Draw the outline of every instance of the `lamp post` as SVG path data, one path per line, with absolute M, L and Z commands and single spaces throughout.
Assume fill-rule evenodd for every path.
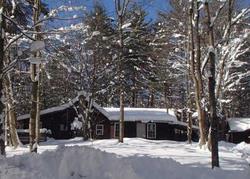
M 41 64 L 45 61 L 41 56 L 41 52 L 40 51 L 44 49 L 45 45 L 44 41 L 36 40 L 38 41 L 34 41 L 31 45 L 30 50 L 34 55 L 28 59 L 30 63 L 31 69 L 32 91 L 32 103 L 30 122 L 30 127 L 29 125 L 30 131 L 30 151 L 33 152 L 37 152 L 37 147 L 39 142 L 40 130 L 39 124 L 40 124 L 40 75 Z

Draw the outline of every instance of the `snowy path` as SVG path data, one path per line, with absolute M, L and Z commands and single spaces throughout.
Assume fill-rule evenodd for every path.
M 171 158 L 179 163 L 193 167 L 206 167 L 210 168 L 210 153 L 208 150 L 200 149 L 197 143 L 190 145 L 184 142 L 166 141 L 167 140 L 157 141 L 135 138 L 130 139 L 126 138 L 124 144 L 119 144 L 117 140 L 113 139 L 105 140 L 98 140 L 91 142 L 84 142 L 79 138 L 68 140 L 52 140 L 41 144 L 39 148 L 39 153 L 49 150 L 49 151 L 54 150 L 63 146 L 88 146 L 105 151 L 109 153 L 114 153 L 120 156 L 126 157 L 133 156 L 147 156 L 153 158 Z M 219 147 L 220 153 L 220 164 L 222 169 L 229 170 L 240 170 L 249 169 L 249 165 L 246 160 L 248 153 L 244 151 L 244 154 L 238 151 L 242 150 L 236 150 L 236 145 L 228 143 L 221 142 Z M 14 155 L 19 155 L 28 152 L 28 146 L 17 148 L 19 149 L 15 150 L 8 148 L 7 156 L 10 157 Z

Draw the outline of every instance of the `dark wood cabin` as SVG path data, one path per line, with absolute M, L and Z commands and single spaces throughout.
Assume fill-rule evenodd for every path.
M 250 129 L 240 132 L 233 131 L 229 131 L 228 136 L 228 141 L 234 143 L 238 143 L 243 142 L 250 143 Z
M 165 109 L 161 109 L 153 108 L 150 109 L 146 108 L 125 108 L 124 136 L 130 138 L 136 137 L 155 140 L 172 140 L 183 141 L 187 140 L 187 127 L 185 122 L 178 121 L 176 117 L 167 113 Z M 77 130 L 72 128 L 72 124 L 77 117 L 78 119 L 79 109 L 79 103 L 78 98 L 73 100 L 74 102 L 69 103 L 61 106 L 51 108 L 41 111 L 40 120 L 40 128 L 45 128 L 51 131 L 50 137 L 57 139 L 67 139 L 72 138 L 78 136 L 82 136 L 82 130 Z M 102 139 L 119 138 L 119 108 L 103 108 L 94 103 L 93 107 L 94 109 L 91 115 L 91 127 L 92 135 L 94 139 Z M 29 125 L 29 115 L 18 116 L 18 124 L 19 128 L 24 129 L 28 129 Z M 197 142 L 198 139 L 198 132 L 197 127 L 193 126 L 193 132 L 192 139 Z M 86 99 L 85 102 L 82 106 L 87 106 Z
M 78 101 L 73 102 L 75 103 L 70 103 L 62 105 L 63 106 L 54 107 L 47 109 L 41 111 L 40 118 L 40 128 L 43 128 L 48 130 L 52 132 L 51 133 L 49 137 L 51 137 L 55 139 L 69 139 L 78 136 L 82 136 L 82 131 L 77 129 L 72 128 L 72 124 L 75 119 L 78 118 L 79 111 L 78 105 L 79 105 Z M 93 120 L 91 127 L 92 131 L 92 136 L 96 139 L 106 139 L 110 138 L 110 122 L 106 116 L 97 109 L 94 104 L 94 109 L 92 114 L 91 117 Z M 17 122 L 19 130 L 20 129 L 29 129 L 29 125 L 30 115 L 25 114 L 27 115 L 19 116 Z
M 182 141 L 186 141 L 187 139 L 187 133 L 186 126 L 185 126 L 174 124 L 165 123 L 153 122 L 144 123 L 140 121 L 130 122 L 126 122 L 125 120 L 124 125 L 125 123 L 124 130 L 124 137 L 132 138 L 139 137 L 137 138 L 142 138 L 154 140 L 169 140 Z M 111 133 L 110 138 L 119 138 L 119 121 L 112 121 L 110 124 L 110 129 Z M 198 141 L 198 129 L 194 127 L 192 135 L 192 140 L 194 141 Z
M 96 115 L 91 118 L 94 118 L 94 123 L 92 123 L 92 135 L 94 139 L 110 139 L 111 137 L 111 123 L 108 119 L 107 117 L 97 110 L 96 110 L 95 114 Z
M 238 143 L 243 142 L 250 143 L 250 118 L 230 118 L 226 121 L 228 121 L 228 126 L 227 141 L 234 143 Z
M 176 117 L 172 114 L 168 114 L 165 109 L 151 108 L 125 108 L 124 137 L 136 137 L 155 140 L 170 140 L 187 141 L 187 127 L 185 122 L 178 121 Z M 119 112 L 119 108 L 104 108 L 106 111 L 108 113 L 111 127 L 110 126 L 111 134 L 111 138 L 119 138 L 119 118 L 120 114 Z M 194 141 L 198 141 L 198 127 L 193 126 L 193 131 L 192 138 Z
M 50 137 L 54 138 L 55 139 L 68 139 L 73 137 L 74 133 L 71 129 L 71 124 L 77 115 L 73 107 L 70 107 L 62 106 L 60 107 L 56 107 L 41 111 L 40 120 L 40 128 L 46 128 L 46 129 L 51 131 Z M 29 127 L 29 123 L 30 115 L 25 115 L 18 117 L 18 128 L 23 129 L 28 129 Z

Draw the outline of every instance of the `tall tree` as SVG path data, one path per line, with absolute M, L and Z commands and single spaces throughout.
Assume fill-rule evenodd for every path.
M 1 98 L 0 103 L 0 153 L 1 155 L 5 155 L 5 143 L 4 138 L 5 140 L 4 133 L 4 105 L 2 99 L 3 99 L 2 95 L 3 96 L 2 92 L 3 90 L 3 73 L 4 55 L 4 49 L 5 25 L 4 15 L 5 9 L 5 2 L 4 0 L 0 0 L 0 100 Z
M 142 94 L 148 93 L 148 99 L 151 92 L 151 106 L 153 106 L 153 102 L 152 91 L 155 91 L 152 86 L 152 81 L 156 79 L 156 61 L 152 52 L 153 48 L 150 44 L 153 37 L 150 24 L 146 19 L 146 12 L 143 7 L 138 4 L 134 4 L 128 11 L 124 19 L 125 25 L 123 26 L 124 34 L 124 50 L 125 56 L 124 61 L 125 85 L 124 87 L 126 92 L 125 95 L 127 99 L 125 103 L 133 107 L 138 106 L 138 98 L 142 98 Z
M 120 113 L 119 132 L 119 142 L 123 143 L 124 133 L 124 90 L 124 66 L 124 33 L 123 28 L 124 22 L 124 18 L 126 14 L 129 1 L 130 0 L 115 0 L 115 2 L 116 12 L 118 25 L 117 23 L 118 31 L 119 41 L 119 53 L 118 57 L 119 69 L 119 78 L 118 76 L 120 83 Z
M 34 54 L 33 56 L 35 61 L 35 62 L 31 61 L 31 70 L 32 90 L 32 95 L 31 99 L 32 101 L 32 105 L 30 115 L 30 151 L 33 152 L 37 152 L 37 150 L 39 139 L 39 134 L 40 128 L 39 130 L 40 112 L 40 78 L 40 65 L 39 61 L 41 57 L 40 48 L 44 42 L 41 41 L 41 35 L 37 33 L 35 37 L 36 41 L 31 48 Z M 35 0 L 34 2 L 33 15 L 34 31 L 38 33 L 41 31 L 41 26 L 38 22 L 40 17 L 41 11 L 41 1 L 39 0 Z
M 213 25 L 211 22 L 211 18 L 209 6 L 209 4 L 206 0 L 205 5 L 206 12 L 207 18 L 207 25 L 209 40 L 209 60 L 209 75 L 208 79 L 209 99 L 209 108 L 210 106 L 209 112 L 211 125 L 210 129 L 211 141 L 212 163 L 212 168 L 217 167 L 219 167 L 219 163 L 218 144 L 218 120 L 216 110 L 217 106 L 216 106 L 215 87 L 215 72 L 216 68 L 215 67 L 216 59 L 214 39 L 214 34 Z

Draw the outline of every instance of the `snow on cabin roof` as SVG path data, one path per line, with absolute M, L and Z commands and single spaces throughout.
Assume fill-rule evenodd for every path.
M 53 107 L 43 110 L 40 111 L 40 115 L 42 115 L 55 112 L 60 111 L 62 111 L 72 106 L 74 104 L 71 102 L 64 104 L 60 106 Z M 30 114 L 24 114 L 26 115 L 22 115 L 17 118 L 17 120 L 21 120 L 25 119 L 30 118 Z
M 231 132 L 242 132 L 247 130 L 250 129 L 250 118 L 230 118 L 229 117 L 228 122 L 230 129 Z
M 175 123 L 177 122 L 177 118 L 173 115 L 168 113 L 166 109 L 154 108 L 124 108 L 124 120 L 127 121 L 133 121 L 152 122 L 164 122 Z M 120 108 L 104 108 L 104 109 L 108 114 L 108 119 L 112 121 L 119 121 L 120 117 Z
M 80 93 L 79 91 L 77 97 L 74 98 L 67 103 L 64 104 L 60 106 L 53 107 L 46 109 L 40 111 L 40 115 L 48 114 L 50 113 L 57 112 L 65 110 L 70 107 L 74 105 L 79 99 L 80 96 L 85 96 L 87 101 L 89 98 L 89 94 L 84 91 L 80 91 Z M 94 108 L 95 108 L 100 112 L 107 117 L 108 117 L 108 115 L 106 111 L 96 103 L 94 101 L 93 104 Z M 22 115 L 17 118 L 17 120 L 21 120 L 25 119 L 30 118 L 30 114 L 24 114 L 26 115 Z

